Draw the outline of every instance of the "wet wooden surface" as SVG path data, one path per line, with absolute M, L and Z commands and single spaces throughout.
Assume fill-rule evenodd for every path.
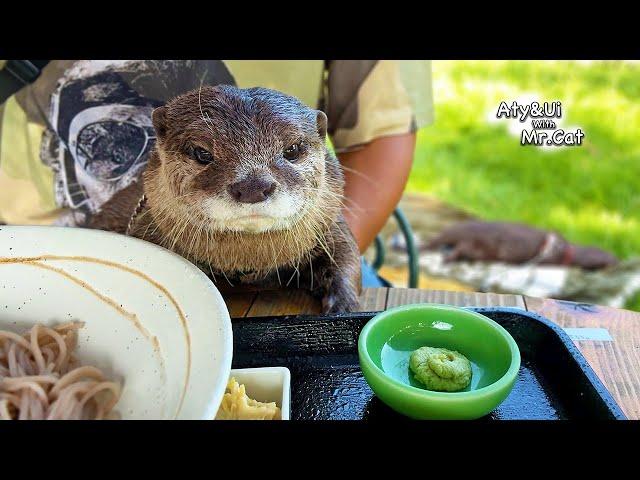
M 481 307 L 490 306 L 514 307 L 538 313 L 564 328 L 605 328 L 614 341 L 594 340 L 579 340 L 575 343 L 629 419 L 640 419 L 640 313 L 596 305 L 584 304 L 516 295 L 472 292 L 391 288 L 370 288 L 364 290 L 360 298 L 360 310 L 370 312 L 412 303 L 439 303 L 461 306 Z M 226 294 L 225 299 L 232 318 L 245 317 L 320 313 L 320 303 L 303 291 L 291 290 L 272 291 Z

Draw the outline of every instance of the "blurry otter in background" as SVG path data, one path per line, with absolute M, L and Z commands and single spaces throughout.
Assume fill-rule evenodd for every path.
M 428 243 L 426 248 L 430 250 L 446 249 L 445 261 L 492 261 L 516 264 L 545 264 L 570 265 L 592 270 L 618 265 L 618 259 L 609 253 L 597 248 L 573 245 L 557 233 L 544 231 L 521 224 L 498 222 L 467 221 L 455 224 L 443 231 Z

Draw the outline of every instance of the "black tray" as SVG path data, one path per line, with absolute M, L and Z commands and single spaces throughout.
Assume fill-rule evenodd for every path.
M 291 420 L 336 420 L 359 419 L 373 421 L 403 421 L 408 419 L 396 413 L 380 401 L 371 391 L 360 370 L 357 351 L 358 334 L 366 323 L 377 312 L 331 316 L 289 316 L 233 319 L 234 345 L 233 368 L 285 366 L 291 370 Z M 519 419 L 625 419 L 624 414 L 565 332 L 550 321 L 538 315 L 515 308 L 468 308 L 490 317 L 505 328 L 516 340 L 522 356 L 521 367 L 513 391 L 499 407 L 480 421 Z

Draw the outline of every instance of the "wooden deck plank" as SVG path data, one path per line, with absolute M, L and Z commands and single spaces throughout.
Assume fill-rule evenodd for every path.
M 282 290 L 262 291 L 258 293 L 246 316 L 251 317 L 308 314 L 318 314 L 321 310 L 320 302 L 312 297 L 309 293 L 303 290 Z
M 414 303 L 438 303 L 459 306 L 486 307 L 493 306 L 513 307 L 525 309 L 525 304 L 521 295 L 516 295 L 474 292 L 434 290 L 406 289 L 394 289 L 389 289 L 387 308 Z
M 222 294 L 226 304 L 231 318 L 238 318 L 245 317 L 254 301 L 257 294 L 256 292 L 249 292 L 245 293 Z
M 640 419 L 640 313 L 608 307 L 529 297 L 525 296 L 526 305 L 529 311 L 538 313 L 553 321 L 563 328 L 584 327 L 607 329 L 614 341 L 602 341 L 584 340 L 574 342 L 629 419 Z
M 365 312 L 381 311 L 386 309 L 388 292 L 390 290 L 386 288 L 364 288 L 359 300 L 360 300 L 360 311 Z

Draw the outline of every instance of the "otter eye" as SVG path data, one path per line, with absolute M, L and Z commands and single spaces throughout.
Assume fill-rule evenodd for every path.
M 194 159 L 203 164 L 207 164 L 212 162 L 213 160 L 213 156 L 211 153 L 204 149 L 200 147 L 194 147 L 193 150 L 193 155 Z
M 300 155 L 300 145 L 298 144 L 293 144 L 287 148 L 283 151 L 283 155 L 287 160 L 291 161 L 295 161 Z

